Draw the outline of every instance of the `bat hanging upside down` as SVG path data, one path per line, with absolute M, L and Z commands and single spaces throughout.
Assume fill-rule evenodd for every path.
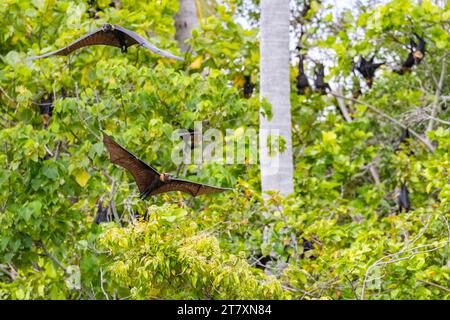
M 227 188 L 223 188 L 177 179 L 166 173 L 160 173 L 143 161 L 139 159 L 117 143 L 111 137 L 104 133 L 103 134 L 103 141 L 108 150 L 111 162 L 124 168 L 132 174 L 139 188 L 141 197 L 145 199 L 149 196 L 172 191 L 179 191 L 187 193 L 194 197 L 200 195 L 212 193 L 216 193 L 226 191 L 232 189 Z
M 416 33 L 414 33 L 420 44 L 417 44 L 412 38 L 410 41 L 410 51 L 407 58 L 400 67 L 394 68 L 394 72 L 398 73 L 398 74 L 402 75 L 411 71 L 411 70 L 414 65 L 418 65 L 422 61 L 425 56 L 425 48 L 426 44 L 425 40 Z
M 134 32 L 117 25 L 105 24 L 102 27 L 81 37 L 65 47 L 42 55 L 31 57 L 26 60 L 33 60 L 55 55 L 65 56 L 80 48 L 95 45 L 107 45 L 120 48 L 122 53 L 126 53 L 128 47 L 136 44 L 139 46 L 143 46 L 157 54 L 161 55 L 165 57 L 181 61 L 183 61 L 183 59 L 179 57 L 158 48 L 152 44 L 145 38 Z

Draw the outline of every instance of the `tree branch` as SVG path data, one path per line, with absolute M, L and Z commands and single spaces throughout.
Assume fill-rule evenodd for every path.
M 436 89 L 434 100 L 430 117 L 430 119 L 426 132 L 432 131 L 433 130 L 434 120 L 436 117 L 438 110 L 439 103 L 440 97 L 444 83 L 445 76 L 446 74 L 447 65 L 446 54 L 442 59 L 441 72 L 439 82 Z
M 82 116 L 82 114 L 80 106 L 81 103 L 80 102 L 78 91 L 78 86 L 76 82 L 75 85 L 75 91 L 76 95 L 77 103 L 78 114 L 80 119 L 88 131 L 93 135 L 100 141 L 102 141 L 102 140 L 99 135 L 98 135 L 90 128 L 85 120 Z
M 367 103 L 354 98 L 346 97 L 334 92 L 330 92 L 330 94 L 336 97 L 339 97 L 346 100 L 352 101 L 356 103 L 364 105 L 373 111 L 377 113 L 383 117 L 387 119 L 393 123 L 404 129 L 408 129 L 411 135 L 415 136 L 418 140 L 424 144 L 433 154 L 434 152 L 434 147 L 428 140 L 423 138 L 423 137 L 413 130 L 400 122 L 394 118 L 388 115 L 382 111 L 375 107 Z

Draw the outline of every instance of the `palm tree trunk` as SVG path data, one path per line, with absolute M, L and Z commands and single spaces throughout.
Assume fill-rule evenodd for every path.
M 193 0 L 179 0 L 179 11 L 175 18 L 175 22 L 176 32 L 175 37 L 178 42 L 180 47 L 183 52 L 189 51 L 189 46 L 185 42 L 189 37 L 190 39 L 192 29 L 198 27 L 198 20 L 195 1 Z
M 272 116 L 270 120 L 261 113 L 260 118 L 260 164 L 262 191 L 277 190 L 283 195 L 291 194 L 294 190 L 293 183 L 293 161 L 292 154 L 290 98 L 289 35 L 289 21 L 290 15 L 289 0 L 261 0 L 261 39 L 260 54 L 261 58 L 260 71 L 260 91 L 261 99 L 266 98 L 272 106 Z M 267 137 L 277 133 L 284 138 L 286 150 L 271 157 L 268 152 Z

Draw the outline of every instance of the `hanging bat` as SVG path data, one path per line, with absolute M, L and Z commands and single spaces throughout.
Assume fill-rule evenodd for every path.
M 411 209 L 409 196 L 409 192 L 406 186 L 406 184 L 403 180 L 398 198 L 399 213 L 400 213 L 404 210 L 405 212 L 409 212 Z
M 97 212 L 94 221 L 95 224 L 99 224 L 103 222 L 108 222 L 110 221 L 108 217 L 108 206 L 104 207 L 103 206 L 102 201 L 100 198 L 97 202 Z
M 303 241 L 301 245 L 302 245 L 303 251 L 301 255 L 300 256 L 301 259 L 305 259 L 303 258 L 308 257 L 312 260 L 314 260 L 317 258 L 313 255 L 310 254 L 312 253 L 306 254 L 306 252 L 314 250 L 314 248 L 313 241 L 309 241 L 304 238 L 302 238 L 302 242 Z
M 243 90 L 244 96 L 244 97 L 248 99 L 249 98 L 252 96 L 254 88 L 254 84 L 251 83 L 251 77 L 247 75 L 244 76 L 245 81 Z
M 324 69 L 324 65 L 321 63 L 319 63 L 316 68 L 315 71 L 315 77 L 314 81 L 316 92 L 318 92 L 323 95 L 324 94 L 326 93 L 326 88 L 330 89 L 330 87 L 328 83 L 324 82 L 324 76 L 325 78 Z
M 194 150 L 200 143 L 200 135 L 195 130 L 189 129 L 187 132 L 180 134 L 180 138 L 182 138 L 185 143 L 186 147 L 190 148 L 190 150 Z M 187 139 L 184 137 L 188 136 L 188 138 Z
M 40 113 L 42 117 L 43 121 L 43 128 L 46 129 L 48 128 L 53 112 L 54 107 L 53 104 L 53 99 L 52 95 L 48 94 L 49 95 L 44 96 L 42 100 L 38 103 L 40 109 Z
M 426 44 L 424 38 L 420 37 L 417 33 L 414 32 L 414 34 L 418 40 L 418 45 L 412 40 L 415 49 L 413 53 L 413 57 L 416 65 L 420 64 L 425 55 L 425 46 Z
M 278 259 L 272 256 L 268 255 L 265 256 L 261 254 L 260 254 L 255 257 L 256 258 L 255 267 L 263 270 L 267 269 L 269 263 L 273 261 L 275 261 L 275 263 Z
M 361 86 L 359 78 L 355 75 L 352 78 L 353 86 L 352 91 L 352 95 L 353 99 L 358 99 L 359 97 L 362 93 Z
M 80 48 L 95 45 L 107 45 L 120 48 L 122 53 L 126 53 L 128 47 L 137 44 L 138 46 L 142 46 L 156 53 L 165 57 L 181 61 L 183 61 L 183 59 L 177 56 L 171 54 L 156 47 L 147 40 L 138 34 L 132 31 L 117 25 L 105 24 L 102 27 L 81 37 L 65 47 L 45 54 L 28 58 L 27 60 L 33 60 L 55 55 L 65 56 Z
M 406 128 L 402 133 L 398 141 L 398 143 L 394 151 L 395 152 L 400 151 L 402 149 L 401 146 L 406 140 L 410 138 L 410 133 L 408 128 Z
M 111 162 L 123 167 L 132 174 L 138 186 L 140 192 L 140 196 L 144 199 L 150 196 L 167 192 L 176 191 L 186 192 L 194 197 L 205 194 L 223 192 L 223 191 L 232 190 L 228 188 L 222 188 L 193 182 L 174 178 L 170 174 L 157 172 L 153 167 L 136 157 L 116 142 L 109 136 L 103 133 L 103 141 L 109 152 Z
M 305 56 L 301 54 L 299 54 L 299 60 L 297 81 L 297 91 L 299 95 L 303 95 L 311 89 L 309 83 L 308 79 L 304 71 L 304 62 Z
M 403 62 L 402 66 L 398 68 L 398 67 L 394 69 L 394 73 L 395 72 L 401 75 L 411 71 L 412 67 L 416 64 L 416 65 L 420 64 L 421 60 L 424 58 L 425 54 L 425 40 L 421 37 L 414 33 L 414 35 L 418 38 L 419 42 L 419 44 L 418 44 L 412 39 L 410 39 L 410 51 L 406 60 Z
M 367 60 L 363 57 L 362 56 L 359 62 L 356 66 L 356 70 L 364 77 L 369 88 L 371 88 L 373 84 L 373 80 L 375 75 L 375 71 L 381 66 L 386 63 L 383 62 L 379 63 L 374 63 L 375 54 L 368 60 Z

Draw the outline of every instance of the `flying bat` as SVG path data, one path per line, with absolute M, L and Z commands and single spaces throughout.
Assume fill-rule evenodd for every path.
M 152 44 L 145 38 L 134 32 L 117 25 L 105 24 L 102 27 L 79 38 L 70 44 L 62 48 L 42 55 L 30 57 L 26 60 L 34 60 L 47 57 L 53 55 L 65 56 L 80 48 L 95 45 L 107 45 L 120 48 L 122 53 L 126 53 L 128 47 L 135 45 L 142 46 L 156 53 L 165 57 L 181 61 L 183 61 L 183 59 L 179 57 L 158 48 Z
M 223 191 L 232 190 L 228 188 L 222 188 L 193 182 L 185 180 L 177 179 L 166 173 L 160 173 L 148 164 L 136 157 L 116 142 L 109 136 L 103 132 L 103 141 L 109 153 L 111 162 L 124 168 L 132 174 L 138 186 L 140 192 L 140 196 L 145 199 L 149 196 L 174 191 L 179 191 L 187 193 L 193 196 L 193 197 L 205 194 L 223 192 Z

